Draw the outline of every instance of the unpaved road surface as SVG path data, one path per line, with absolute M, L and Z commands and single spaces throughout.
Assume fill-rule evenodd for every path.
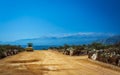
M 42 51 L 27 52 L 23 52 L 13 56 L 10 56 L 0 60 L 0 75 L 120 75 L 120 72 L 118 71 L 113 70 L 111 69 L 105 68 L 99 65 L 92 63 L 91 64 L 89 60 L 88 62 L 87 56 L 69 56 L 63 55 L 60 53 L 53 51 L 48 51 L 42 50 L 44 51 L 40 50 Z

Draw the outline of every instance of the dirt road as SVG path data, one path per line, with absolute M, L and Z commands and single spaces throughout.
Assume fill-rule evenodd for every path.
M 19 54 L 5 58 L 6 59 L 1 59 L 0 62 L 0 75 L 120 75 L 120 72 L 119 71 L 115 71 L 107 68 L 105 68 L 99 65 L 92 63 L 89 61 L 88 62 L 87 56 L 70 56 L 62 55 L 61 53 L 50 51 L 45 50 L 43 51 L 25 52 L 23 52 Z

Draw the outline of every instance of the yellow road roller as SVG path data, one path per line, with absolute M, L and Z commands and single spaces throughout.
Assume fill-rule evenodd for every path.
M 28 45 L 26 49 L 27 52 L 31 52 L 34 51 L 33 46 L 32 48 L 33 44 L 32 43 L 28 43 Z

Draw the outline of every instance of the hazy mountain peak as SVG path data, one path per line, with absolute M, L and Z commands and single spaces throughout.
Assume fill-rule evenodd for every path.
M 113 36 L 113 34 L 109 34 L 99 33 L 87 32 L 89 33 L 86 32 L 82 33 L 84 32 L 80 32 L 78 33 L 64 34 L 54 35 L 42 37 L 37 38 L 33 38 L 29 39 L 30 38 L 26 39 L 23 39 L 12 42 L 5 42 L 8 44 L 17 44 L 24 45 L 28 43 L 29 42 L 31 42 L 36 45 L 56 45 L 71 44 L 87 44 L 93 42 L 97 40 L 100 40 L 108 38 L 112 36 Z

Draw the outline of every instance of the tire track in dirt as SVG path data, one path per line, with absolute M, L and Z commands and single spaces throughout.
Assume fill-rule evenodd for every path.
M 23 52 L 19 54 L 5 58 L 5 59 L 0 60 L 0 75 L 120 75 L 120 72 L 109 69 L 93 63 L 90 63 L 90 60 L 89 62 L 86 56 L 67 56 L 60 53 L 53 51 L 45 50 L 43 51 L 26 52 Z

